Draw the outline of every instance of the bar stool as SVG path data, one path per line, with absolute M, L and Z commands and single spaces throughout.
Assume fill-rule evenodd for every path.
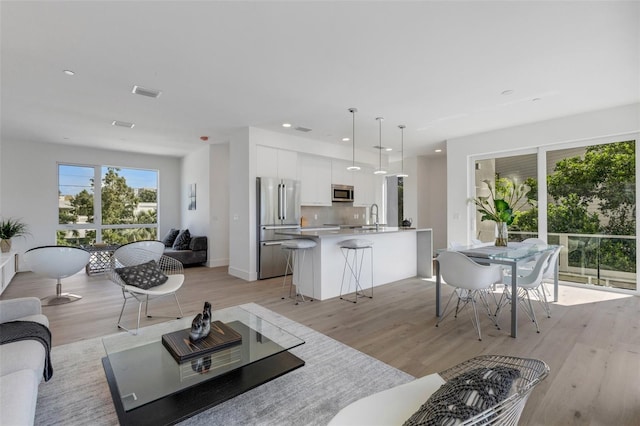
M 373 296 L 373 242 L 362 239 L 350 239 L 339 242 L 339 246 L 345 259 L 340 294 L 340 299 L 346 300 L 356 304 L 358 296 L 372 298 Z M 365 294 L 360 282 L 363 263 L 364 253 L 367 248 L 370 252 L 371 268 L 371 280 L 370 295 Z M 355 279 L 355 285 L 354 300 L 350 300 L 342 297 L 346 271 L 348 266 L 350 271 L 349 282 L 347 289 L 348 294 L 351 287 L 352 279 Z M 349 262 L 349 254 L 353 251 L 353 259 Z M 358 252 L 360 252 L 360 257 L 358 260 Z
M 292 239 L 283 242 L 280 247 L 284 250 L 287 250 L 287 262 L 283 279 L 283 288 L 284 290 L 287 275 L 291 272 L 291 280 L 289 290 L 289 297 L 291 297 L 292 288 L 293 288 L 294 269 L 294 265 L 298 259 L 297 278 L 296 293 L 295 297 L 296 301 L 296 305 L 299 304 L 298 297 L 300 295 L 302 302 L 307 302 L 303 294 L 299 292 L 300 282 L 302 275 L 302 271 L 305 259 L 306 251 L 316 246 L 316 242 L 309 239 Z M 300 263 L 299 252 L 302 252 L 302 258 Z M 312 257 L 312 264 L 314 267 L 313 259 Z M 312 292 L 313 290 L 313 281 L 312 283 Z M 285 299 L 284 295 L 281 299 Z M 314 299 L 308 299 L 311 301 Z

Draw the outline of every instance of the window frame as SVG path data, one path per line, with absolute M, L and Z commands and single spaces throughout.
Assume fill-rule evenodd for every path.
M 60 167 L 63 166 L 93 168 L 94 172 L 93 205 L 93 222 L 89 223 L 83 223 L 61 224 L 57 219 L 56 234 L 60 231 L 89 230 L 95 230 L 96 234 L 95 243 L 103 243 L 102 231 L 109 229 L 156 228 L 156 237 L 160 228 L 160 171 L 156 169 L 122 166 L 85 164 L 60 161 L 56 163 L 57 185 L 56 190 L 59 191 L 60 185 Z M 139 170 L 155 172 L 156 176 L 156 209 L 157 219 L 156 223 L 108 224 L 106 225 L 102 223 L 102 168 L 114 168 L 122 170 Z M 59 215 L 59 206 L 56 210 L 56 215 Z

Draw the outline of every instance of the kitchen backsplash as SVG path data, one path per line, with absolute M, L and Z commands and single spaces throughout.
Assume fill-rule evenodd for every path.
M 325 206 L 301 206 L 301 226 L 320 226 L 328 224 L 367 224 L 367 207 L 354 207 L 350 205 L 335 204 L 331 207 Z

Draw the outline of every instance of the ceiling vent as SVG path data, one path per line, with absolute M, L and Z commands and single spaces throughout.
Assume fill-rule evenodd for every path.
M 134 85 L 131 93 L 153 98 L 158 98 L 161 94 L 162 92 L 158 90 L 145 88 L 135 85 L 135 87 Z
M 112 123 L 112 125 L 116 126 L 130 128 L 132 128 L 136 125 L 133 123 L 127 122 L 114 120 Z
M 295 130 L 302 132 L 310 132 L 312 129 L 307 128 L 299 126 L 294 128 L 296 129 Z

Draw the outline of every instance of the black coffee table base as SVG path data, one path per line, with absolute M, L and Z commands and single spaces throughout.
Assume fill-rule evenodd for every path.
M 303 366 L 305 362 L 291 353 L 285 351 L 197 385 L 126 412 L 122 405 L 111 365 L 107 357 L 101 358 L 120 424 L 125 425 L 170 425 L 181 421 L 265 383 Z

